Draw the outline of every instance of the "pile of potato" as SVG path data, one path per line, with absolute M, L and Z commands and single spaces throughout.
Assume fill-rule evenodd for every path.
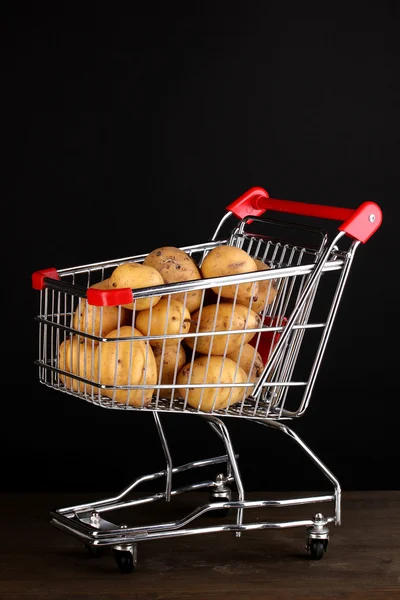
M 261 374 L 264 366 L 261 356 L 250 343 L 255 334 L 245 330 L 259 327 L 261 321 L 260 312 L 275 299 L 277 288 L 275 280 L 215 287 L 205 292 L 201 290 L 135 299 L 133 304 L 95 308 L 82 299 L 74 312 L 73 328 L 91 335 L 110 339 L 136 337 L 140 339 L 116 342 L 98 343 L 82 336 L 72 336 L 61 343 L 59 350 L 59 368 L 103 385 L 137 385 L 150 387 L 136 390 L 102 390 L 103 394 L 137 407 L 149 404 L 155 391 L 151 386 L 159 384 L 180 384 L 188 387 L 175 389 L 174 397 L 185 399 L 190 406 L 205 411 L 218 410 L 241 401 L 251 392 L 251 387 L 217 387 L 222 383 L 254 383 Z M 227 275 L 241 274 L 270 268 L 265 263 L 252 257 L 240 248 L 223 245 L 209 251 L 200 268 L 189 254 L 175 247 L 163 247 L 153 250 L 142 263 L 125 263 L 117 266 L 108 278 L 91 286 L 102 289 L 139 288 Z M 93 387 L 60 374 L 60 381 L 75 391 L 91 393 Z M 210 335 L 167 339 L 165 335 L 189 334 L 197 332 L 210 333 Z M 244 334 L 211 335 L 216 331 L 244 330 Z M 190 388 L 191 384 L 216 384 L 211 388 Z M 171 397 L 171 390 L 160 390 L 161 397 Z M 139 338 L 146 336 L 161 336 L 148 342 Z

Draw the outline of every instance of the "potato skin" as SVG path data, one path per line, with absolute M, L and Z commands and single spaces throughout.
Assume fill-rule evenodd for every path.
M 136 318 L 136 328 L 144 335 L 165 335 L 184 334 L 188 333 L 191 323 L 191 316 L 187 308 L 179 301 L 173 298 L 163 297 L 153 308 L 139 311 Z M 165 342 L 166 345 L 174 345 L 178 343 L 179 338 L 161 340 L 150 340 L 150 344 L 153 346 L 159 345 Z
M 245 333 L 246 329 L 258 328 L 261 320 L 259 315 L 244 305 L 236 304 L 226 301 L 219 304 L 215 304 L 204 306 L 201 312 L 197 311 L 192 316 L 192 321 L 189 333 L 199 333 L 211 332 L 210 336 L 190 337 L 185 338 L 186 344 L 192 349 L 201 354 L 208 354 L 211 346 L 211 354 L 220 356 L 226 353 L 229 354 L 239 347 L 243 343 L 247 343 L 255 336 L 254 332 Z M 243 334 L 239 333 L 214 336 L 212 332 L 217 331 L 225 331 L 229 332 L 231 330 L 244 330 Z
M 198 358 L 184 366 L 180 372 L 177 379 L 177 383 L 181 385 L 187 384 L 189 388 L 178 388 L 178 394 L 183 400 L 187 399 L 188 406 L 207 412 L 214 410 L 220 410 L 237 403 L 244 399 L 248 394 L 245 388 L 235 388 L 231 387 L 221 388 L 216 386 L 220 383 L 245 383 L 247 380 L 247 376 L 243 369 L 239 366 L 231 359 L 218 356 L 213 356 L 209 357 L 198 357 Z M 206 383 L 215 383 L 216 387 L 208 388 L 191 388 L 191 384 L 203 384 Z
M 109 289 L 109 278 L 106 278 L 106 279 L 91 285 L 90 288 L 106 290 Z
M 60 344 L 58 354 L 58 368 L 89 380 L 93 380 L 94 371 L 92 371 L 93 361 L 93 349 L 92 342 L 87 340 L 82 344 L 76 335 L 71 338 L 67 338 Z M 88 394 L 92 393 L 93 387 L 70 377 L 59 374 L 60 381 L 68 388 L 76 392 L 84 392 Z
M 155 268 L 162 276 L 165 283 L 171 283 L 187 281 L 198 280 L 202 278 L 201 272 L 193 258 L 186 252 L 174 246 L 165 246 L 155 249 L 144 259 L 143 264 Z M 185 298 L 185 293 L 174 294 L 174 298 L 180 302 L 185 303 L 190 313 L 198 309 L 201 304 L 202 294 L 202 290 L 194 290 L 187 293 Z
M 100 384 L 113 386 L 118 385 L 157 385 L 157 365 L 151 346 L 144 340 L 102 342 L 95 348 L 94 363 L 96 374 L 96 379 Z M 117 402 L 137 407 L 146 406 L 151 400 L 155 389 L 114 390 L 108 389 L 102 390 L 102 395 L 112 398 Z M 111 339 L 127 337 L 142 337 L 141 332 L 130 326 L 126 326 L 108 333 L 106 338 Z
M 123 263 L 115 268 L 109 279 L 109 289 L 115 289 L 126 288 L 137 289 L 159 285 L 163 285 L 165 283 L 160 273 L 155 269 L 149 266 L 146 266 L 140 263 Z M 125 308 L 133 310 L 134 306 L 136 310 L 143 310 L 156 305 L 162 296 L 153 296 L 148 298 L 138 298 L 132 303 L 121 305 Z
M 131 321 L 131 313 L 128 309 L 121 307 L 119 312 L 119 306 L 108 306 L 100 307 L 89 305 L 84 297 L 77 306 L 74 313 L 73 324 L 73 328 L 84 333 L 100 337 L 105 337 L 111 331 L 117 328 L 118 325 L 123 326 L 128 325 Z M 86 339 L 82 336 L 81 343 Z M 95 344 L 99 343 L 96 339 Z
M 261 355 L 255 349 L 251 344 L 247 343 L 227 355 L 227 356 L 239 364 L 243 369 L 247 375 L 250 382 L 254 383 L 258 380 L 262 373 L 264 366 Z
M 172 384 L 176 383 L 176 379 L 180 371 L 186 363 L 187 357 L 183 344 L 176 343 L 175 345 L 171 345 L 165 346 L 163 351 L 163 346 L 154 346 L 153 350 L 157 366 L 158 374 L 158 378 L 157 383 L 162 384 Z M 171 399 L 172 389 L 162 389 L 160 392 L 160 397 Z M 177 391 L 175 391 L 174 397 L 177 398 Z
M 201 273 L 204 278 L 208 278 L 248 273 L 257 271 L 257 266 L 253 258 L 243 249 L 227 245 L 221 245 L 211 250 L 205 258 L 201 267 Z M 240 284 L 212 287 L 213 291 L 217 294 L 220 292 L 221 296 L 228 299 L 235 299 L 242 304 L 247 305 L 258 295 L 258 282 L 249 282 Z
M 258 281 L 258 293 L 256 298 L 253 298 L 253 301 L 251 305 L 251 309 L 258 313 L 262 312 L 265 306 L 272 304 L 277 294 L 278 290 L 278 284 L 276 279 L 268 279 L 270 280 Z M 257 266 L 257 271 L 268 270 L 271 268 L 269 266 L 259 259 L 254 259 Z

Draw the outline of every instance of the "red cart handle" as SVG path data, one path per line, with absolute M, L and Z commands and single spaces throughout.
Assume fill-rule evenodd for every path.
M 249 216 L 261 216 L 266 210 L 327 219 L 342 221 L 342 225 L 338 229 L 350 237 L 364 243 L 375 233 L 382 223 L 382 211 L 378 205 L 369 201 L 364 202 L 356 209 L 351 209 L 270 198 L 266 190 L 260 187 L 253 187 L 225 208 L 240 219 Z

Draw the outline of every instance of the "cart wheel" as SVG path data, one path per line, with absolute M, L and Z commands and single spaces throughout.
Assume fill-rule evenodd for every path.
M 117 565 L 121 573 L 125 574 L 129 574 L 133 572 L 136 568 L 136 559 L 131 551 L 127 550 L 118 550 L 114 549 L 113 552 Z
M 93 557 L 97 558 L 101 557 L 103 553 L 103 549 L 101 547 L 97 546 L 93 546 L 93 545 L 88 543 L 84 543 L 84 546 L 87 550 L 89 554 Z
M 313 539 L 314 540 L 310 540 L 309 548 L 312 561 L 313 560 L 320 560 L 323 556 L 324 552 L 326 549 L 327 543 L 326 545 L 327 540 L 323 540 Z
M 228 508 L 224 508 L 222 509 L 217 509 L 209 511 L 206 514 L 211 517 L 215 517 L 222 518 L 226 517 L 229 513 L 230 509 Z M 231 500 L 231 494 L 227 492 L 227 495 L 226 495 L 222 497 L 221 496 L 217 497 L 213 495 L 210 495 L 209 500 L 210 503 L 217 502 L 230 502 Z

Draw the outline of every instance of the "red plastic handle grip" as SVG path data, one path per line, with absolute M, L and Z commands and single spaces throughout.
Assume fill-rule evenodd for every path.
M 103 290 L 95 288 L 88 288 L 86 292 L 87 299 L 89 304 L 95 306 L 117 306 L 132 303 L 132 288 L 126 288 L 107 290 Z M 46 288 L 45 281 L 46 278 L 61 281 L 56 268 L 49 268 L 34 272 L 32 275 L 32 287 L 36 290 L 42 290 Z M 74 293 L 74 291 L 70 291 L 70 293 Z
M 382 211 L 378 205 L 369 201 L 363 203 L 356 209 L 351 209 L 270 198 L 268 193 L 262 187 L 252 187 L 226 208 L 241 220 L 246 216 L 261 216 L 266 210 L 327 219 L 342 221 L 339 231 L 344 231 L 347 235 L 361 242 L 365 243 L 380 226 L 382 222 Z
M 35 271 L 32 275 L 32 288 L 36 290 L 43 290 L 45 286 L 44 279 L 49 278 L 59 280 L 59 276 L 56 268 L 51 267 L 47 269 Z
M 107 290 L 103 290 L 94 288 L 89 288 L 87 291 L 87 298 L 88 304 L 95 306 L 116 306 L 120 305 L 129 304 L 133 301 L 131 288 L 123 288 Z

